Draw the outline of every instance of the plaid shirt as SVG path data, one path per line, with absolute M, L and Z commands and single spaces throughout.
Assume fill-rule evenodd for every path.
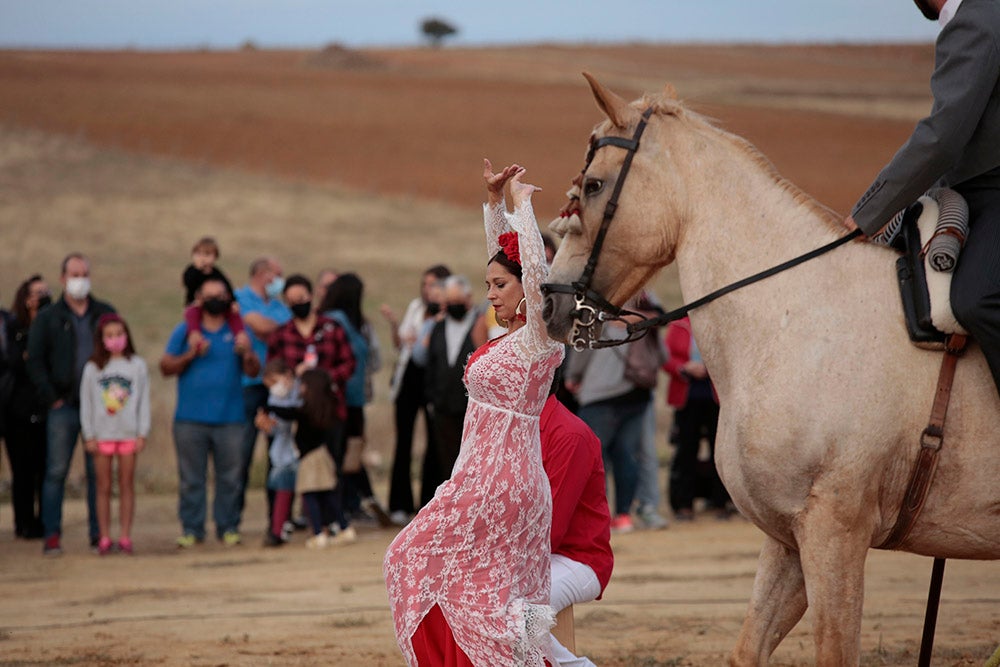
M 338 415 L 342 420 L 346 418 L 346 404 L 344 400 L 344 386 L 353 373 L 356 363 L 346 334 L 341 326 L 333 320 L 323 315 L 318 315 L 311 336 L 303 337 L 292 320 L 275 330 L 268 339 L 267 352 L 267 359 L 281 358 L 293 369 L 304 360 L 307 348 L 310 344 L 315 346 L 318 359 L 316 367 L 326 371 L 332 380 L 334 392 L 338 399 Z

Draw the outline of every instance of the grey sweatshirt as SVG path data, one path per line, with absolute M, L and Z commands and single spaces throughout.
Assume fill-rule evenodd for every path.
M 625 348 L 623 346 L 580 351 L 570 350 L 566 373 L 567 379 L 580 382 L 580 387 L 576 397 L 582 406 L 624 395 L 635 389 L 635 385 L 624 377 L 625 365 Z M 612 339 L 623 339 L 626 335 L 625 329 L 621 327 L 605 326 L 602 336 Z
M 120 358 L 111 360 L 103 369 L 99 369 L 91 360 L 84 367 L 80 389 L 80 418 L 82 435 L 85 440 L 130 440 L 140 437 L 147 437 L 150 430 L 149 380 L 147 366 L 143 358 L 133 355 L 130 359 Z

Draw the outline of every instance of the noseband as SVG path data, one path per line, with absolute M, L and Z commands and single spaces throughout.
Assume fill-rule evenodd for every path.
M 645 330 L 621 340 L 596 340 L 595 336 L 589 335 L 593 328 L 607 321 L 624 321 L 623 315 L 631 315 L 643 319 L 642 315 L 616 307 L 601 294 L 591 289 L 591 282 L 608 229 L 617 209 L 620 193 L 630 170 L 633 158 L 639 147 L 641 138 L 654 108 L 649 106 L 643 113 L 631 139 L 609 136 L 591 140 L 584 167 L 574 182 L 582 189 L 582 180 L 598 149 L 608 146 L 626 149 L 626 155 L 613 190 L 607 204 L 588 259 L 580 278 L 572 284 L 545 283 L 541 287 L 543 294 L 561 293 L 572 294 L 575 300 L 575 309 L 569 314 L 574 320 L 569 342 L 575 350 L 580 351 L 588 347 L 597 348 L 621 344 L 640 338 L 645 334 Z M 568 208 L 574 207 L 572 200 Z
M 638 340 L 655 327 L 681 319 L 691 311 L 733 291 L 759 281 L 822 255 L 861 235 L 861 230 L 857 229 L 843 237 L 778 265 L 723 287 L 679 308 L 652 318 L 613 305 L 602 295 L 591 288 L 593 276 L 608 229 L 617 209 L 619 196 L 630 169 L 634 155 L 638 151 L 641 137 L 654 108 L 649 106 L 644 111 L 631 139 L 611 136 L 591 140 L 584 168 L 574 181 L 574 185 L 582 189 L 584 176 L 592 161 L 597 150 L 606 146 L 621 148 L 627 152 L 612 193 L 608 201 L 589 257 L 580 278 L 571 284 L 544 283 L 541 287 L 543 295 L 558 293 L 574 295 L 575 309 L 568 314 L 574 319 L 568 342 L 577 351 L 615 346 Z M 627 336 L 619 340 L 598 338 L 592 330 L 608 321 L 619 321 L 625 323 Z M 579 212 L 578 197 L 572 197 L 563 213 Z

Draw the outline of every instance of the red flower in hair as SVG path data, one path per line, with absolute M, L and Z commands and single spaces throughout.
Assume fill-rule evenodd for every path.
M 498 238 L 498 242 L 507 258 L 520 266 L 521 262 L 519 252 L 519 239 L 516 232 L 507 232 L 502 234 Z

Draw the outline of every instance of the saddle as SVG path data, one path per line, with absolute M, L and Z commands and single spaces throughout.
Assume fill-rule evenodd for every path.
M 944 349 L 946 336 L 953 334 L 968 335 L 951 310 L 950 296 L 951 282 L 960 251 L 968 231 L 968 206 L 959 194 L 952 190 L 941 188 L 922 197 L 893 220 L 883 233 L 872 240 L 894 247 L 903 254 L 897 259 L 896 268 L 907 331 L 912 342 L 920 348 L 939 350 Z

